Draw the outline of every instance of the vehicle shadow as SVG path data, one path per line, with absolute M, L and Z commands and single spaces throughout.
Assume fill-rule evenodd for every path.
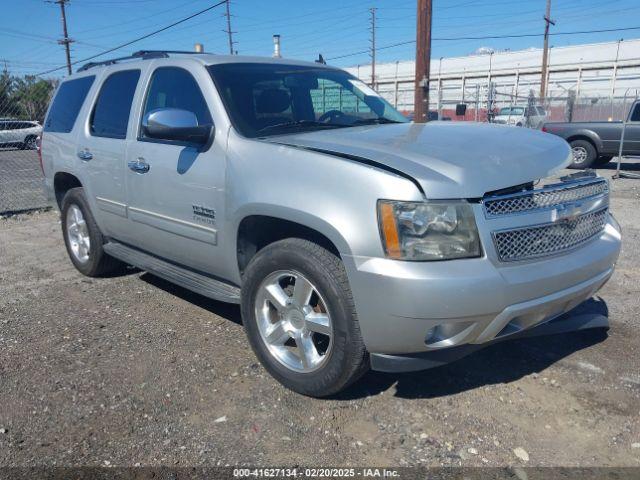
M 376 395 L 395 386 L 395 396 L 410 399 L 418 399 L 444 397 L 485 386 L 513 382 L 533 373 L 539 373 L 560 360 L 578 351 L 600 343 L 608 337 L 606 328 L 595 328 L 575 332 L 553 335 L 525 338 L 497 343 L 454 362 L 443 366 L 418 372 L 395 374 L 376 372 L 370 372 L 350 388 L 335 397 L 339 400 L 349 400 Z M 608 308 L 603 300 L 594 298 L 584 302 L 566 315 L 573 315 L 590 313 L 608 316 Z
M 195 305 L 213 314 L 242 326 L 242 322 L 239 305 L 214 300 L 191 291 L 147 272 L 138 277 L 145 282 L 170 294 Z
M 494 344 L 447 365 L 417 372 L 394 374 L 371 371 L 348 389 L 332 397 L 333 400 L 352 400 L 376 395 L 388 390 L 395 385 L 395 396 L 410 399 L 435 398 L 448 396 L 489 385 L 513 382 L 533 373 L 539 373 L 560 360 L 576 352 L 600 343 L 608 337 L 606 329 L 596 328 L 569 333 L 517 339 Z M 239 306 L 210 299 L 160 278 L 146 272 L 139 276 L 141 280 L 174 296 L 191 303 L 217 316 L 238 324 L 243 325 Z M 606 302 L 599 298 L 591 298 L 564 315 L 598 314 L 608 317 L 608 308 Z
M 640 157 L 625 157 L 621 163 L 620 168 L 625 171 L 640 171 Z M 617 158 L 613 158 L 611 161 L 606 164 L 602 165 L 596 167 L 596 169 L 607 170 L 611 170 L 613 171 L 617 169 Z

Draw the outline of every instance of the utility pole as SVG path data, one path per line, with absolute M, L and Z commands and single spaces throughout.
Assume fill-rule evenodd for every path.
M 417 13 L 416 56 L 415 69 L 414 122 L 421 123 L 428 121 L 429 99 L 429 88 L 431 43 L 432 5 L 432 0 L 418 0 Z
M 542 101 L 546 95 L 546 91 L 548 54 L 548 41 L 550 24 L 555 25 L 555 22 L 550 18 L 551 12 L 551 0 L 546 0 L 546 12 L 544 18 L 545 22 L 544 41 L 542 61 L 541 76 L 540 97 L 540 101 Z
M 231 23 L 230 4 L 230 0 L 226 0 L 226 12 L 224 15 L 227 19 L 227 30 L 223 30 L 228 34 L 228 40 L 230 56 L 234 54 L 234 50 L 233 47 L 234 43 L 232 35 L 237 32 L 233 32 L 231 28 Z
M 370 54 L 372 63 L 371 66 L 371 87 L 375 89 L 376 73 L 375 75 L 376 59 L 376 8 L 374 7 L 369 9 L 371 16 L 371 37 L 370 41 L 371 45 L 371 50 Z
M 67 70 L 69 75 L 73 74 L 72 73 L 71 63 L 70 48 L 70 44 L 74 41 L 69 38 L 68 34 L 66 17 L 65 6 L 69 0 L 56 0 L 51 3 L 55 3 L 60 5 L 61 13 L 61 17 L 63 29 L 63 38 L 57 42 L 59 43 L 57 44 L 64 45 L 66 54 Z

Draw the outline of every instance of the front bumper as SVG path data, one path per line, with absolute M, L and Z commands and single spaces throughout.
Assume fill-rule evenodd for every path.
M 381 258 L 343 256 L 353 293 L 364 343 L 375 358 L 377 354 L 400 355 L 434 351 L 467 345 L 481 345 L 514 336 L 558 317 L 592 296 L 602 287 L 611 276 L 620 251 L 621 236 L 619 227 L 613 218 L 609 217 L 606 227 L 600 235 L 579 248 L 559 256 L 521 262 L 501 263 L 491 255 L 475 259 L 466 259 L 438 262 L 404 262 Z
M 503 341 L 564 333 L 597 328 L 605 330 L 609 328 L 608 318 L 600 313 L 588 313 L 576 314 L 572 311 L 555 319 L 538 326 L 522 331 L 506 337 L 500 337 L 484 344 L 468 344 L 436 351 L 425 352 L 414 354 L 397 355 L 381 354 L 370 354 L 372 370 L 386 372 L 406 372 L 423 370 L 438 367 L 460 359 L 478 350 Z

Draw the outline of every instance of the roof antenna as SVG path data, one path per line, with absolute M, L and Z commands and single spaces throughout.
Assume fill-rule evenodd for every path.
M 318 63 L 326 65 L 326 62 L 322 54 L 319 54 L 318 57 L 319 58 L 314 61 L 317 63 Z

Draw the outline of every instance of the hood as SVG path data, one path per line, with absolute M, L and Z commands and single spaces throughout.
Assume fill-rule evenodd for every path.
M 360 157 L 402 172 L 416 180 L 421 186 L 427 198 L 435 199 L 456 198 L 480 198 L 487 192 L 507 188 L 550 176 L 571 162 L 570 148 L 564 140 L 556 136 L 524 128 L 508 128 L 487 124 L 459 122 L 431 122 L 426 124 L 411 123 L 344 128 L 269 137 L 267 141 L 280 144 L 326 151 L 331 153 Z

